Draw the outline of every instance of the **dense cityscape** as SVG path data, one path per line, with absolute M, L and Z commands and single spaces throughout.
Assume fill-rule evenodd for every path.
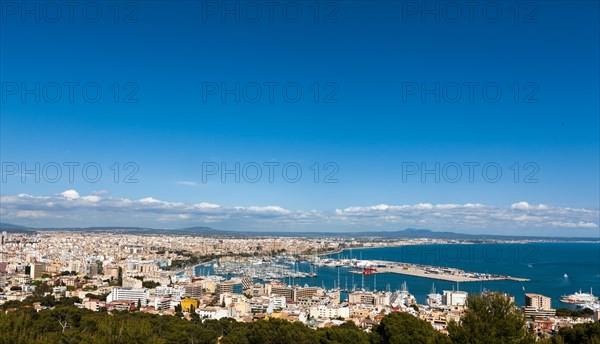
M 2 231 L 0 251 L 0 306 L 7 315 L 24 307 L 40 312 L 55 308 L 46 298 L 72 300 L 71 306 L 96 312 L 138 312 L 203 321 L 229 318 L 239 322 L 250 323 L 267 319 L 277 319 L 304 324 L 312 329 L 327 328 L 351 322 L 360 330 L 369 333 L 390 313 L 401 312 L 424 321 L 440 334 L 447 335 L 449 323 L 460 323 L 468 308 L 469 293 L 456 289 L 437 292 L 434 288 L 425 300 L 416 300 L 405 283 L 398 289 L 379 290 L 365 285 L 364 276 L 385 273 L 405 273 L 433 279 L 466 282 L 470 280 L 490 280 L 513 277 L 463 271 L 458 269 L 355 259 L 335 259 L 325 255 L 351 248 L 446 243 L 450 241 L 426 239 L 379 241 L 335 238 L 273 237 L 239 238 L 172 235 L 142 235 L 113 232 L 46 231 L 34 233 L 12 233 Z M 501 291 L 484 291 L 479 296 L 486 298 L 493 296 L 505 299 L 526 318 L 524 327 L 538 339 L 550 339 L 562 329 L 598 322 L 600 309 L 599 301 L 591 292 L 576 294 L 574 299 L 560 301 L 579 304 L 579 310 L 553 309 L 550 298 L 541 294 L 526 293 L 525 307 L 516 307 L 514 297 Z M 295 278 L 316 277 L 319 266 L 348 267 L 358 278 L 348 287 L 348 282 L 334 281 L 334 288 L 294 283 Z M 301 261 L 308 263 L 311 271 L 299 271 L 297 264 Z

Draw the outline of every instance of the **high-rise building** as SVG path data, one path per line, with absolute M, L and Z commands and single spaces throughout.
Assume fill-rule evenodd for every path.
M 44 271 L 44 264 L 42 263 L 32 263 L 30 267 L 30 277 L 33 279 L 38 279 L 42 278 L 42 275 Z
M 349 303 L 354 304 L 376 305 L 379 304 L 377 303 L 378 299 L 374 293 L 370 292 L 361 291 L 357 291 L 348 295 L 348 297 Z
M 192 283 L 188 284 L 183 284 L 184 293 L 185 297 L 192 298 L 197 298 L 197 299 L 201 298 L 203 293 L 202 286 L 202 285 L 195 283 Z
M 228 280 L 230 281 L 226 281 L 220 282 L 217 286 L 217 294 L 232 293 L 239 293 L 239 294 L 243 293 L 244 288 L 243 287 L 243 283 L 232 280 Z
M 293 299 L 295 301 L 296 301 L 301 297 L 311 297 L 316 295 L 320 288 L 316 287 L 312 287 L 306 286 L 307 287 L 299 288 L 294 288 Z
M 271 294 L 280 296 L 284 296 L 288 301 L 293 301 L 294 297 L 294 295 L 293 288 L 289 286 L 286 286 L 282 284 L 271 285 Z
M 552 309 L 551 304 L 551 298 L 543 295 L 531 293 L 525 293 L 525 303 L 524 312 L 526 316 L 541 317 L 548 317 L 556 315 L 556 310 Z
M 546 310 L 547 309 L 551 309 L 551 298 L 547 297 L 543 295 L 531 293 L 526 293 L 525 296 L 525 306 L 528 307 L 534 307 L 534 308 Z

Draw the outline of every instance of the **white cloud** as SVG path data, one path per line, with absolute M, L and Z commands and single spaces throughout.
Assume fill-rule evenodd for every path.
M 153 204 L 162 203 L 162 202 L 152 197 L 149 197 L 141 199 L 138 201 L 143 204 Z
M 477 229 L 498 228 L 538 228 L 551 227 L 574 228 L 597 228 L 598 217 L 599 211 L 594 209 L 553 208 L 543 204 L 533 205 L 525 201 L 511 204 L 508 208 L 469 203 L 465 204 L 435 204 L 423 203 L 411 205 L 381 205 L 361 207 L 350 207 L 343 209 L 336 209 L 334 213 L 336 219 L 343 223 L 381 225 L 381 223 L 401 223 L 407 226 L 416 225 L 421 225 L 433 228 L 444 228 L 458 230 L 469 228 Z
M 204 202 L 201 203 L 192 205 L 193 208 L 200 209 L 216 209 L 220 208 L 220 205 Z
M 19 218 L 39 218 L 46 217 L 48 214 L 44 211 L 36 211 L 25 210 L 21 211 L 17 211 L 16 213 L 16 217 Z
M 190 186 L 194 186 L 194 187 L 198 186 L 198 183 L 191 181 L 180 181 L 176 182 L 176 184 L 181 185 Z
M 75 190 L 74 190 L 70 189 L 72 190 L 67 190 L 60 194 L 65 198 L 70 200 L 74 200 L 80 198 L 80 197 L 79 193 Z
M 511 209 L 526 210 L 545 210 L 549 208 L 546 205 L 542 204 L 536 205 L 532 205 L 525 201 L 521 201 L 521 202 L 514 203 L 511 205 Z
M 278 206 L 266 206 L 262 207 L 258 206 L 253 206 L 249 207 L 239 207 L 235 208 L 238 209 L 242 211 L 246 211 L 263 214 L 270 214 L 268 213 L 277 214 L 290 214 L 290 211 Z
M 62 193 L 48 196 L 34 196 L 26 194 L 0 196 L 0 212 L 5 222 L 11 219 L 62 218 L 66 224 L 69 219 L 84 219 L 88 218 L 109 219 L 117 222 L 136 221 L 171 223 L 176 226 L 180 223 L 214 223 L 225 222 L 238 227 L 247 227 L 254 224 L 276 229 L 280 226 L 309 226 L 315 229 L 335 228 L 339 229 L 351 227 L 355 229 L 366 230 L 370 228 L 389 229 L 400 229 L 412 226 L 437 230 L 452 230 L 459 231 L 468 230 L 480 232 L 488 230 L 502 231 L 510 229 L 527 234 L 529 229 L 538 229 L 543 235 L 542 229 L 551 229 L 588 230 L 598 228 L 599 209 L 584 209 L 552 207 L 542 204 L 537 205 L 522 201 L 503 207 L 472 203 L 458 204 L 452 203 L 440 204 L 426 203 L 393 205 L 381 204 L 366 206 L 355 206 L 331 211 L 305 210 L 290 210 L 277 205 L 226 206 L 208 202 L 190 203 L 164 201 L 153 197 L 147 197 L 136 200 L 99 195 L 98 193 L 82 196 L 75 190 L 67 190 Z
M 81 197 L 81 199 L 90 202 L 98 202 L 102 199 L 99 196 L 95 195 L 89 195 L 91 196 L 87 196 Z
M 586 222 L 580 221 L 576 223 L 569 222 L 553 221 L 550 224 L 557 227 L 570 228 L 590 228 L 592 229 L 600 227 L 596 224 L 591 222 Z

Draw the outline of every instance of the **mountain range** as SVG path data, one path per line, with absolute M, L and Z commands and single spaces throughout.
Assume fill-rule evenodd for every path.
M 434 231 L 427 229 L 420 229 L 408 228 L 403 230 L 391 231 L 338 232 L 276 232 L 232 230 L 223 230 L 202 226 L 173 229 L 138 227 L 124 227 L 112 226 L 53 228 L 36 228 L 6 223 L 0 223 L 0 230 L 5 230 L 11 232 L 20 232 L 61 231 L 112 232 L 147 235 L 151 234 L 192 235 L 197 235 L 223 237 L 259 237 L 263 236 L 314 237 L 351 237 L 356 238 L 413 239 L 422 238 L 435 239 L 476 241 L 481 240 L 542 240 L 565 241 L 600 241 L 599 237 L 556 237 L 500 235 L 490 234 L 470 234 L 446 231 Z

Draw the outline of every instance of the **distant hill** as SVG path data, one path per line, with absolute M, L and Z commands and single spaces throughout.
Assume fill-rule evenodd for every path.
M 600 241 L 598 237 L 558 237 L 524 236 L 484 234 L 469 234 L 446 231 L 440 232 L 427 229 L 417 229 L 411 228 L 395 231 L 386 231 L 336 232 L 279 232 L 232 230 L 222 230 L 204 226 L 191 227 L 172 229 L 139 227 L 115 226 L 76 227 L 60 228 L 56 227 L 50 228 L 34 228 L 6 223 L 0 223 L 0 229 L 15 232 L 58 231 L 115 232 L 145 235 L 153 234 L 172 235 L 197 235 L 221 237 L 259 237 L 263 236 L 304 237 L 343 237 L 366 238 L 403 239 L 415 239 L 422 238 L 431 239 L 480 241 L 491 240 L 531 240 L 574 241 Z
M 30 229 L 28 227 L 17 225 L 12 224 L 8 223 L 0 223 L 0 230 L 3 230 L 15 232 L 22 232 L 27 231 Z
M 29 227 L 5 223 L 0 223 L 0 230 L 5 230 L 13 232 L 26 232 L 49 231 L 70 231 L 79 232 L 83 231 L 90 232 L 118 232 L 134 234 L 166 234 L 189 235 L 225 236 L 246 236 L 245 232 L 230 231 L 220 230 L 209 227 L 193 227 L 174 229 L 140 227 L 122 226 L 109 226 L 79 227 Z

